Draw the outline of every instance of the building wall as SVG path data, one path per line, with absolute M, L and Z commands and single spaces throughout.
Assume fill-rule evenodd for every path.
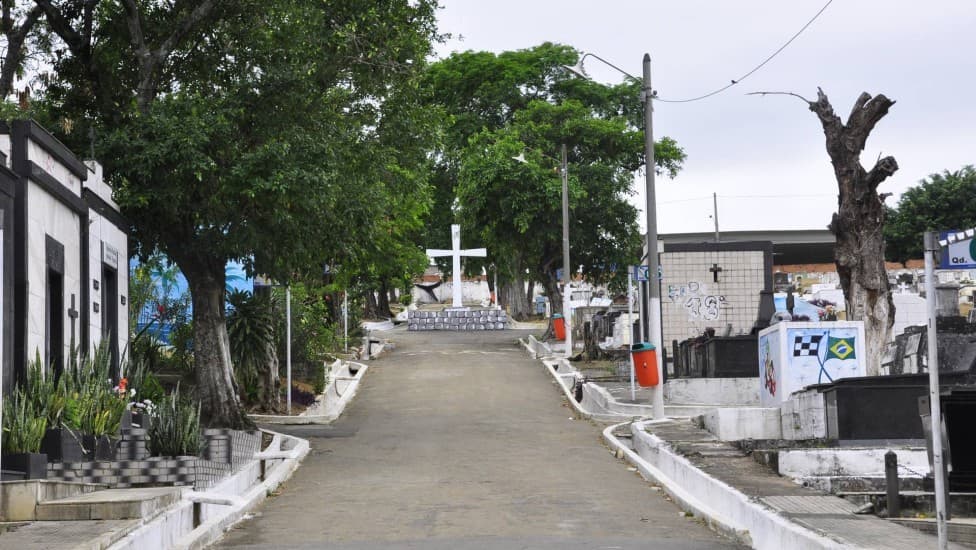
M 116 273 L 117 297 L 118 357 L 124 357 L 128 340 L 128 268 L 127 235 L 110 221 L 96 212 L 89 211 L 89 246 L 91 251 L 89 255 L 90 291 L 89 307 L 90 315 L 90 348 L 95 349 L 102 339 L 102 317 L 101 308 L 107 307 L 102 302 L 100 286 L 105 284 L 102 278 L 105 244 L 117 253 Z M 94 281 L 99 283 L 99 289 L 95 288 Z
M 64 250 L 64 308 L 61 314 L 61 321 L 64 325 L 64 350 L 61 357 L 70 357 L 71 328 L 67 310 L 71 305 L 72 293 L 74 295 L 76 311 L 81 309 L 81 238 L 79 230 L 79 216 L 30 181 L 28 185 L 27 256 L 28 289 L 27 346 L 28 360 L 33 360 L 37 351 L 46 365 L 49 359 L 45 354 L 46 290 L 47 282 L 46 235 L 62 243 Z M 81 344 L 80 317 L 75 320 L 75 344 Z
M 666 245 L 660 261 L 662 268 L 661 297 L 663 344 L 669 348 L 673 340 L 681 341 L 700 335 L 708 328 L 714 328 L 719 335 L 731 324 L 731 335 L 750 333 L 757 320 L 762 290 L 771 290 L 771 270 L 772 250 L 770 242 L 740 242 L 736 243 L 703 243 Z M 716 283 L 714 274 L 709 270 L 714 264 L 721 268 Z

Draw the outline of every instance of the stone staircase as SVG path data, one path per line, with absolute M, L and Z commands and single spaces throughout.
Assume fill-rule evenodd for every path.
M 38 503 L 35 509 L 35 520 L 40 521 L 68 521 L 137 519 L 148 520 L 180 502 L 183 489 L 176 487 L 108 489 Z
M 408 312 L 408 330 L 415 331 L 447 330 L 452 331 L 495 330 L 502 330 L 507 328 L 508 320 L 506 311 L 494 309 L 447 308 L 439 311 L 431 311 L 417 310 Z
M 3 505 L 0 515 L 1 522 L 40 521 L 68 521 L 150 519 L 180 502 L 186 487 L 167 487 L 108 489 L 103 485 L 40 480 L 0 483 L 0 501 Z

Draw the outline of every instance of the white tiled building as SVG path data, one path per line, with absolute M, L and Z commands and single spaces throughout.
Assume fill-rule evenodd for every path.
M 768 242 L 730 242 L 726 243 L 667 243 L 659 258 L 662 269 L 661 295 L 663 343 L 669 350 L 673 340 L 681 341 L 700 335 L 708 328 L 713 328 L 720 336 L 731 326 L 730 335 L 749 334 L 758 320 L 761 291 L 772 291 L 772 244 Z
M 113 358 L 117 365 L 128 339 L 126 300 L 128 292 L 128 227 L 111 198 L 111 190 L 103 181 L 101 167 L 93 161 L 84 164 L 64 145 L 34 121 L 15 121 L 9 125 L 0 123 L 0 207 L 3 251 L 2 284 L 2 340 L 3 387 L 8 391 L 14 380 L 23 376 L 27 362 L 39 354 L 46 365 L 55 372 L 63 368 L 73 347 L 91 350 L 103 340 L 110 341 Z

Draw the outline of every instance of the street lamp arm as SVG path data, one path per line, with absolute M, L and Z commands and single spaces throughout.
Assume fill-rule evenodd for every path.
M 563 66 L 564 68 L 585 79 L 589 79 L 589 76 L 585 73 L 584 62 L 587 57 L 592 57 L 598 60 L 629 78 L 640 83 L 641 79 L 631 74 L 596 54 L 585 52 L 579 59 L 576 65 L 572 66 Z

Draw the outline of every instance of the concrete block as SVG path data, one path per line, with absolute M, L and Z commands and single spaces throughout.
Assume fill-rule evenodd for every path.
M 755 378 L 681 378 L 668 380 L 664 388 L 665 402 L 672 404 L 700 404 L 734 406 L 759 406 L 759 377 Z
M 722 440 L 727 441 L 734 441 L 748 439 L 782 439 L 780 408 L 742 407 L 733 407 L 731 408 L 715 408 L 703 415 L 704 425 L 707 430 Z

